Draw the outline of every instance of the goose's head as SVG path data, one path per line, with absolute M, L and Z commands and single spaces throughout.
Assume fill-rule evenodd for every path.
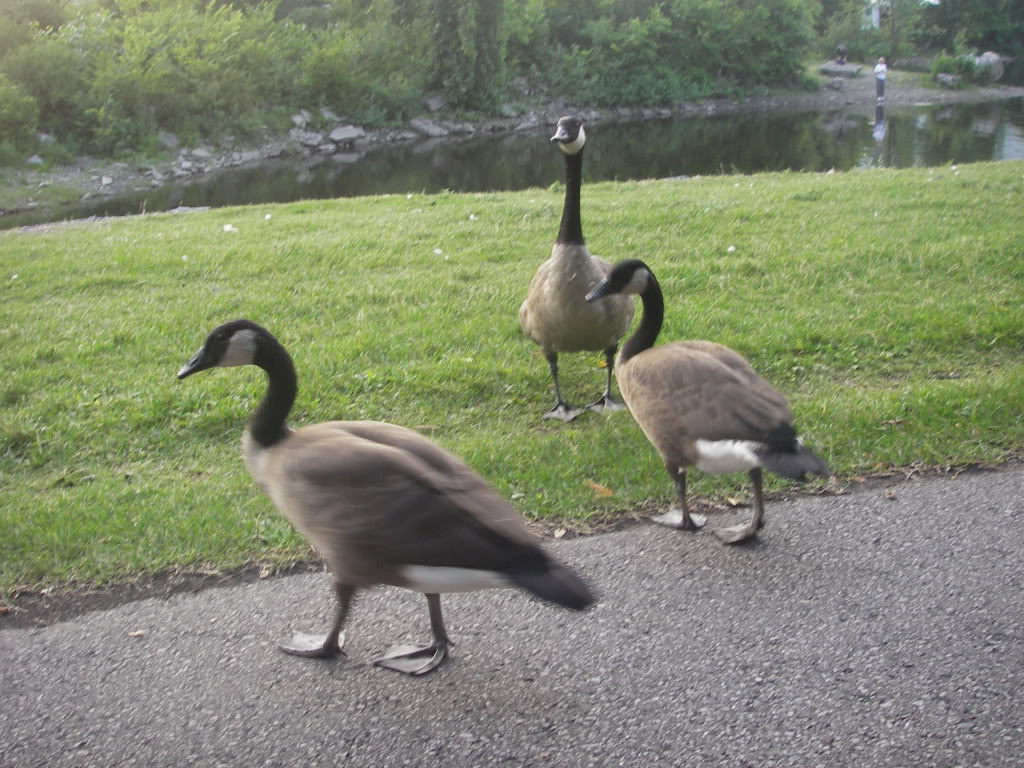
M 613 294 L 643 294 L 654 276 L 647 265 L 642 261 L 634 259 L 621 261 L 614 266 L 604 281 L 597 285 L 585 298 L 589 303 Z
M 551 138 L 551 142 L 556 142 L 563 152 L 570 155 L 578 154 L 584 147 L 586 136 L 582 120 L 572 116 L 565 116 L 558 120 L 556 132 Z
M 183 379 L 195 373 L 214 367 L 228 367 L 255 364 L 262 342 L 269 336 L 269 332 L 260 325 L 245 319 L 238 319 L 221 325 L 210 332 L 202 347 L 177 373 L 178 379 Z

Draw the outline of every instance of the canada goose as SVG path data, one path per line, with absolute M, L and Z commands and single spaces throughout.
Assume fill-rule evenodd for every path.
M 177 373 L 179 380 L 209 368 L 253 364 L 265 370 L 270 385 L 243 434 L 243 448 L 249 472 L 281 511 L 325 558 L 333 578 L 339 606 L 335 623 L 326 637 L 300 634 L 279 648 L 292 655 L 330 658 L 341 652 L 344 625 L 356 590 L 384 583 L 426 594 L 434 642 L 426 647 L 396 646 L 375 663 L 416 676 L 433 670 L 443 662 L 449 642 L 442 618 L 439 593 L 515 586 L 572 610 L 583 610 L 594 601 L 589 589 L 572 571 L 549 558 L 533 539 L 515 509 L 467 465 L 414 431 L 387 423 L 364 421 L 331 421 L 291 431 L 285 421 L 297 394 L 296 372 L 288 352 L 265 328 L 242 318 L 214 328 L 199 351 Z
M 582 155 L 586 137 L 583 123 L 575 117 L 561 117 L 552 139 L 564 153 L 566 172 L 566 191 L 560 229 L 550 258 L 539 267 L 530 284 L 527 296 L 519 311 L 520 326 L 526 335 L 541 346 L 548 363 L 554 383 L 556 403 L 543 417 L 570 421 L 585 410 L 571 408 L 561 395 L 558 377 L 558 356 L 559 352 L 605 351 L 607 366 L 607 383 L 603 396 L 586 408 L 594 410 L 619 410 L 623 407 L 612 398 L 611 391 L 614 362 L 619 340 L 629 328 L 633 313 L 632 298 L 619 296 L 591 305 L 585 299 L 588 292 L 604 279 L 611 267 L 609 263 L 590 254 L 584 242 L 580 217 L 580 195 L 582 179 Z
M 680 507 L 654 518 L 656 522 L 683 530 L 693 530 L 704 524 L 703 517 L 689 513 L 686 498 L 686 469 L 689 465 L 713 474 L 748 471 L 754 488 L 754 514 L 750 524 L 714 529 L 714 533 L 727 544 L 751 538 L 763 524 L 762 468 L 792 479 L 802 479 L 807 472 L 825 476 L 830 473 L 822 460 L 803 445 L 793 426 L 793 416 L 784 397 L 759 376 L 744 358 L 729 348 L 708 341 L 681 341 L 653 347 L 663 322 L 663 295 L 653 272 L 640 260 L 626 260 L 616 265 L 606 280 L 587 295 L 590 302 L 612 294 L 639 294 L 644 308 L 640 325 L 623 346 L 616 371 L 620 390 L 636 421 L 660 455 L 676 487 Z

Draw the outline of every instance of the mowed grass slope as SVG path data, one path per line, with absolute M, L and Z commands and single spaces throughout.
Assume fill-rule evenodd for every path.
M 552 400 L 548 366 L 518 328 L 517 311 L 535 268 L 547 257 L 558 225 L 563 193 L 558 188 L 511 193 L 394 196 L 227 209 L 187 215 L 160 215 L 0 235 L 0 592 L 122 580 L 171 568 L 232 568 L 251 562 L 280 564 L 311 556 L 309 550 L 248 477 L 239 450 L 240 429 L 266 386 L 258 368 L 212 370 L 179 383 L 175 373 L 218 323 L 244 315 L 269 327 L 295 357 L 301 388 L 291 421 L 294 426 L 338 418 L 384 420 L 416 428 L 469 461 L 528 517 L 579 523 L 670 499 L 671 489 L 658 458 L 628 414 L 586 414 L 570 425 L 540 421 Z M 655 269 L 667 297 L 667 318 L 661 341 L 701 337 L 733 346 L 790 398 L 802 434 L 838 473 L 848 476 L 895 465 L 953 465 L 997 461 L 1024 448 L 1024 162 L 825 175 L 775 174 L 584 186 L 584 230 L 592 251 L 611 260 L 641 257 Z M 603 389 L 601 354 L 563 356 L 563 391 L 574 404 L 591 400 Z M 709 478 L 694 472 L 693 493 L 746 493 L 744 476 Z

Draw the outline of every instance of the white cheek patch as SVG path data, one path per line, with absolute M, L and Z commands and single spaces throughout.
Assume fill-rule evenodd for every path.
M 752 441 L 730 440 L 723 440 L 711 441 L 698 439 L 695 444 L 700 458 L 696 463 L 697 468 L 710 474 L 721 474 L 745 471 L 761 466 L 761 462 L 754 449 L 758 444 Z
M 573 142 L 565 143 L 559 142 L 558 146 L 564 153 L 572 155 L 576 154 L 584 147 L 586 136 L 583 126 L 580 126 L 578 136 Z
M 252 330 L 245 329 L 237 332 L 231 336 L 224 354 L 217 367 L 232 367 L 253 364 L 257 345 L 257 334 Z
M 641 294 L 646 290 L 649 280 L 650 272 L 645 269 L 638 269 L 633 275 L 621 292 L 627 294 Z

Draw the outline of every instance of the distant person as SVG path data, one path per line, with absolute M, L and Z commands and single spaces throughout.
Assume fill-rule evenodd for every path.
M 841 65 L 845 65 L 847 61 L 848 52 L 848 48 L 843 44 L 839 44 L 836 49 L 836 59 L 837 63 Z
M 887 72 L 887 68 L 886 57 L 883 56 L 878 59 L 878 62 L 874 68 L 874 73 L 876 81 L 876 86 L 877 102 L 880 103 L 884 102 L 885 94 L 885 84 Z

